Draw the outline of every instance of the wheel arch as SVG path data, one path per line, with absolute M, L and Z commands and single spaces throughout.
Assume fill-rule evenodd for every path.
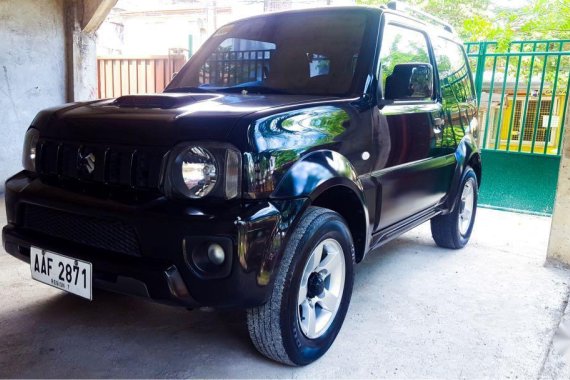
M 344 218 L 352 235 L 355 249 L 355 256 L 356 262 L 361 262 L 366 252 L 368 241 L 368 230 L 367 230 L 368 216 L 367 209 L 361 198 L 354 190 L 347 186 L 338 184 L 330 187 L 316 195 L 314 199 L 311 199 L 311 205 L 314 206 L 326 208 L 336 212 Z
M 356 262 L 361 261 L 368 249 L 370 238 L 369 216 L 364 193 L 362 185 L 354 168 L 348 159 L 336 151 L 326 150 L 318 150 L 308 154 L 294 164 L 285 174 L 272 195 L 272 198 L 291 198 L 304 197 L 308 198 L 307 205 L 322 207 L 330 209 L 340 214 L 346 221 L 354 241 Z
M 481 156 L 479 152 L 473 152 L 467 163 L 468 166 L 472 167 L 475 172 L 477 178 L 477 182 L 479 187 L 481 186 L 482 176 L 482 167 Z
M 467 167 L 472 167 L 476 175 L 479 188 L 481 186 L 482 174 L 482 167 L 481 156 L 474 140 L 469 136 L 465 136 L 457 148 L 455 153 L 457 165 L 456 166 L 454 176 L 448 195 L 446 203 L 446 211 L 445 213 L 454 211 L 455 204 L 455 200 L 459 191 L 460 191 L 459 187 Z

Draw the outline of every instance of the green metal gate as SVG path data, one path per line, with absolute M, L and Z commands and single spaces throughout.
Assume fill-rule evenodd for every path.
M 505 52 L 500 52 L 496 42 L 478 42 L 466 44 L 467 53 L 475 74 L 475 85 L 480 106 L 478 139 L 481 148 L 484 171 L 479 203 L 483 206 L 547 215 L 552 213 L 555 197 L 564 128 L 564 122 L 568 106 L 568 95 L 570 87 L 570 40 L 543 40 L 539 41 L 513 41 Z

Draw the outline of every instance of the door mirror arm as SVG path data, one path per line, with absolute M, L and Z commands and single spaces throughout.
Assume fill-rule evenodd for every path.
M 387 104 L 391 103 L 391 102 L 385 99 L 381 98 L 379 98 L 377 102 L 378 107 L 380 110 L 384 108 Z
M 380 110 L 384 108 L 384 107 L 387 103 L 386 99 L 384 99 L 383 94 L 383 92 L 381 86 L 380 81 L 378 81 L 376 87 L 375 96 L 377 105 Z

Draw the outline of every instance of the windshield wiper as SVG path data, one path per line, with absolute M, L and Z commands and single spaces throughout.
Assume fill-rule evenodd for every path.
M 208 93 L 215 92 L 219 90 L 219 88 L 213 88 L 193 87 L 189 86 L 187 87 L 181 87 L 168 89 L 163 92 L 165 92 L 169 93 L 174 92 L 185 92 L 192 93 L 190 92 L 201 93 Z
M 261 86 L 239 86 L 228 87 L 191 87 L 193 86 L 173 88 L 163 91 L 167 93 L 178 92 L 185 92 L 189 93 L 193 92 L 200 93 L 210 93 L 214 92 L 235 93 L 240 93 L 245 90 L 249 93 L 256 94 L 254 93 L 263 94 L 291 94 L 285 90 Z
M 234 93 L 239 93 L 245 90 L 249 93 L 268 94 L 291 94 L 287 91 L 283 90 L 269 87 L 261 86 L 235 86 L 231 87 L 223 88 L 218 89 L 219 92 Z

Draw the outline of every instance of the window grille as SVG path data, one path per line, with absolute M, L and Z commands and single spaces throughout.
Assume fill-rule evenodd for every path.
M 522 139 L 526 142 L 532 142 L 535 131 L 535 127 L 538 128 L 536 132 L 536 142 L 545 142 L 546 138 L 548 123 L 545 126 L 543 121 L 548 120 L 552 103 L 552 100 L 548 99 L 541 100 L 540 104 L 540 108 L 538 111 L 538 101 L 534 99 L 529 99 L 526 107 L 524 107 L 524 99 L 516 101 L 514 108 L 514 121 L 511 139 L 515 141 L 519 141 L 521 133 L 523 133 Z M 553 113 L 556 114 L 556 107 L 553 107 Z M 551 128 L 558 126 L 551 123 Z M 537 111 L 540 114 L 537 121 Z M 523 126 L 523 120 L 524 122 L 524 129 Z

